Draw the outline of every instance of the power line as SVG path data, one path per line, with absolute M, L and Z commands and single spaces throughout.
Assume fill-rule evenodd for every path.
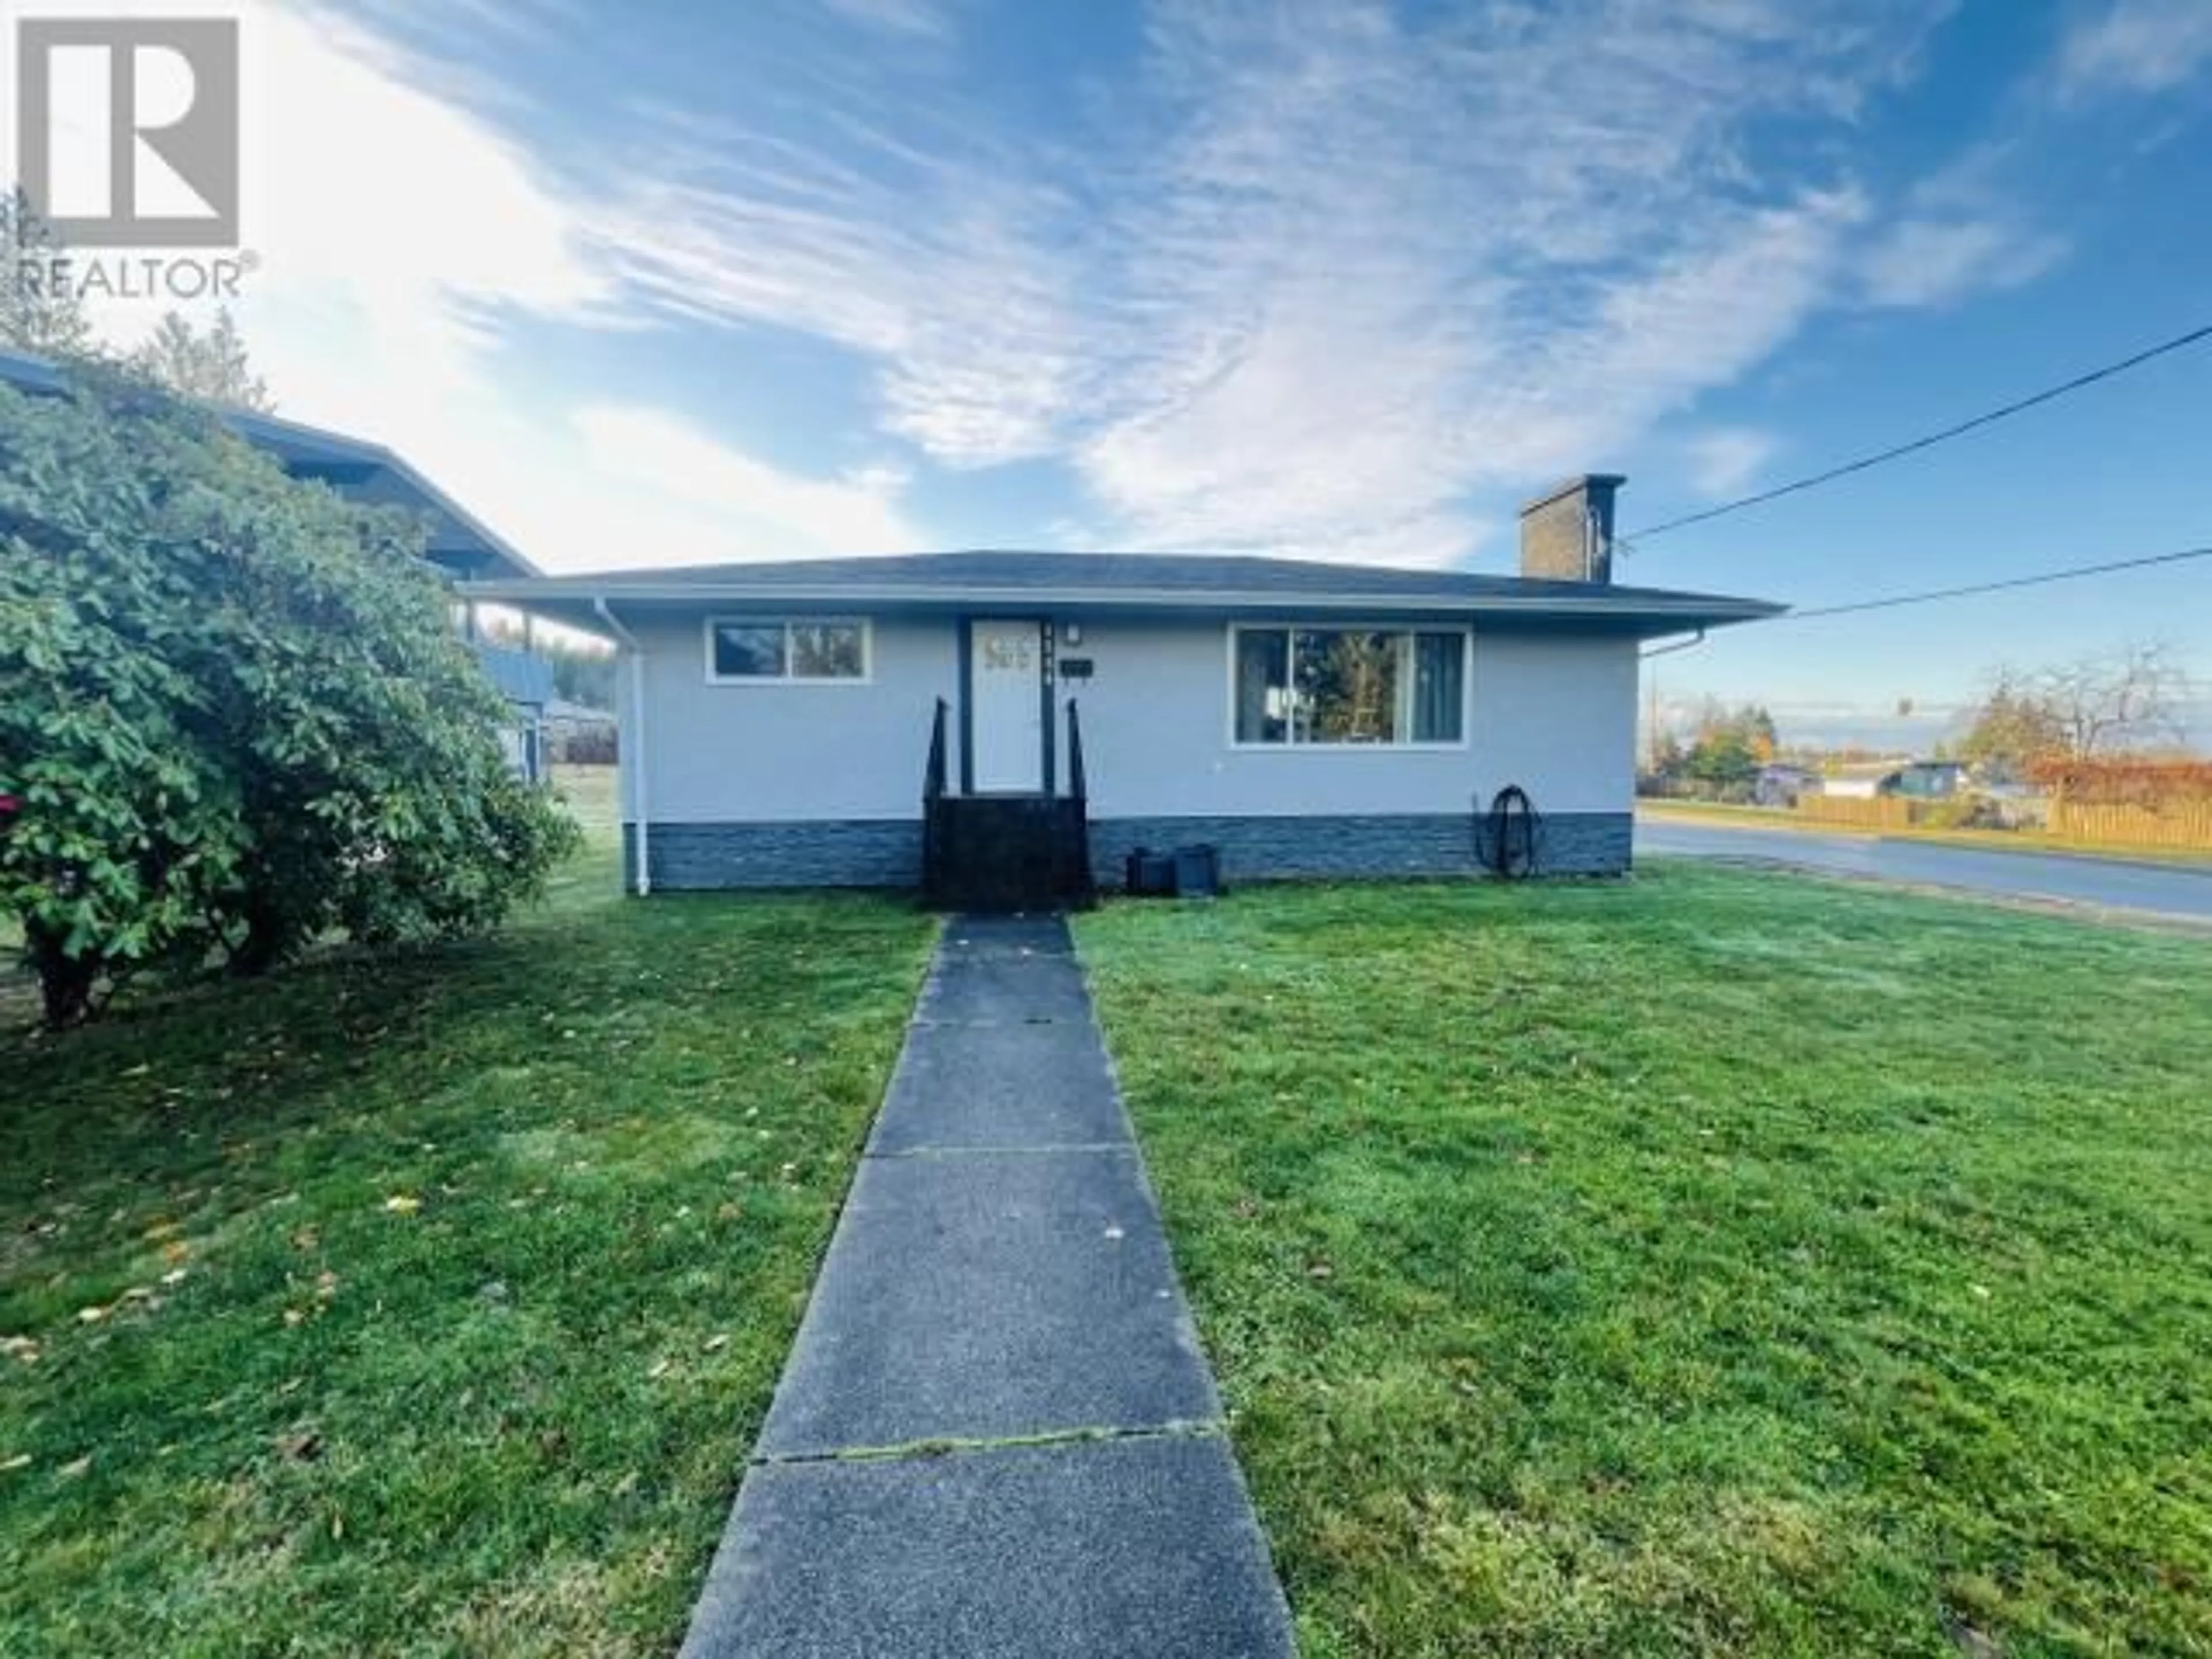
M 2110 573 L 2212 557 L 2212 546 L 2203 546 L 2161 554 L 2109 562 L 1922 592 L 1895 595 L 1841 605 L 1791 611 L 1763 621 L 1788 622 L 1884 610 L 2055 583 Z
M 1784 484 L 1636 532 L 1624 540 L 1644 539 L 1781 499 L 1931 447 L 2122 374 L 2161 356 L 2212 338 L 2212 324 L 2207 324 L 2135 354 L 2027 397 L 1929 434 Z

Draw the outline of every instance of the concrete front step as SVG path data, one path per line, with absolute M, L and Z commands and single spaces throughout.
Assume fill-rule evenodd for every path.
M 1088 851 L 1085 803 L 1063 796 L 947 796 L 926 802 L 929 899 L 939 908 L 976 913 L 1006 914 L 1084 906 L 1095 896 Z

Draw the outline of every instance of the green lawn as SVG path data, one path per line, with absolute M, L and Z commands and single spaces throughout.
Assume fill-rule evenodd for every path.
M 1114 1051 L 1310 1659 L 1356 1656 L 2212 1653 L 2212 944 L 1796 878 L 1662 864 L 1630 884 L 1255 890 L 1208 908 L 1115 904 L 1081 924 Z
M 603 800 L 591 859 L 567 874 L 548 905 L 491 941 L 379 959 L 337 951 L 264 984 L 132 994 L 102 1026 L 58 1040 L 33 1037 L 0 1012 L 0 1654 L 665 1654 L 673 1650 L 785 1352 L 926 961 L 932 924 L 908 907 L 861 898 L 616 899 Z

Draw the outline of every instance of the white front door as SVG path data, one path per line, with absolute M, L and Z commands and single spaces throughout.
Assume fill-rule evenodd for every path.
M 970 742 L 972 745 L 972 788 L 978 793 L 1035 793 L 1043 790 L 1044 650 L 1043 623 L 1035 621 L 976 621 L 970 623 Z

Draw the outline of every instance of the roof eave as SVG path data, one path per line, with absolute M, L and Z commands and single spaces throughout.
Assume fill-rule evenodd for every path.
M 1333 593 L 1191 590 L 883 586 L 872 587 L 651 581 L 580 583 L 560 578 L 467 582 L 459 589 L 465 597 L 529 608 L 532 605 L 592 606 L 599 601 L 710 608 L 730 605 L 964 611 L 996 608 L 1014 611 L 1248 613 L 1323 612 L 1340 615 L 1458 615 L 1616 623 L 1646 620 L 1674 631 L 1764 620 L 1783 614 L 1789 607 L 1763 601 L 1706 595 L 1411 594 L 1348 591 Z

